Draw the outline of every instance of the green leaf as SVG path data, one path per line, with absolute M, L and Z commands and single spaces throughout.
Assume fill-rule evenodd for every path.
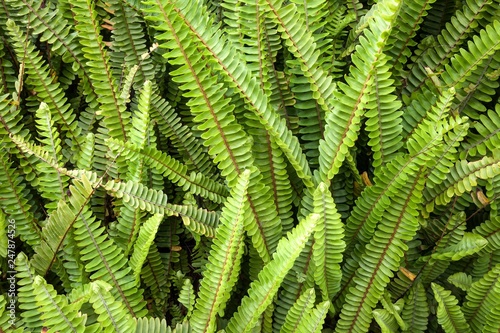
M 470 327 L 465 319 L 464 315 L 459 306 L 456 298 L 452 295 L 450 291 L 446 290 L 441 286 L 434 283 L 431 283 L 432 288 L 435 298 L 438 303 L 437 313 L 438 321 L 446 333 L 467 333 L 471 332 Z

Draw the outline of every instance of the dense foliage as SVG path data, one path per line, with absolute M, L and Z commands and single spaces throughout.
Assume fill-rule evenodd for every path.
M 497 0 L 310 0 L 0 0 L 0 257 L 2 280 L 0 287 L 0 332 L 261 332 L 265 333 L 318 332 L 500 332 L 500 86 L 500 7 Z

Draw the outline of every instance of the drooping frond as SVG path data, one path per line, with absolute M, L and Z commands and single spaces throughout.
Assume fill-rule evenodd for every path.
M 264 267 L 259 274 L 256 281 L 252 282 L 247 296 L 243 298 L 240 306 L 237 311 L 229 321 L 225 330 L 229 333 L 241 333 L 250 332 L 257 322 L 258 318 L 264 311 L 271 302 L 286 274 L 292 267 L 294 262 L 301 252 L 312 232 L 319 217 L 317 214 L 312 214 L 307 217 L 284 238 L 278 244 L 276 251 L 273 255 L 273 260 L 266 265 Z
M 437 313 L 438 321 L 446 333 L 470 333 L 471 329 L 464 317 L 464 315 L 457 303 L 458 303 L 457 299 L 452 295 L 450 291 L 446 290 L 438 284 L 431 283 L 432 288 L 435 298 L 438 303 Z
M 194 173 L 188 174 L 188 167 L 180 162 L 153 147 L 142 148 L 132 143 L 125 143 L 111 139 L 107 141 L 111 149 L 119 150 L 122 156 L 130 161 L 134 161 L 138 159 L 143 159 L 150 167 L 154 168 L 160 172 L 170 180 L 185 190 L 197 195 L 207 198 L 221 204 L 227 195 L 227 190 L 224 185 L 216 182 L 200 173 Z
M 246 170 L 241 175 L 236 186 L 232 189 L 231 194 L 223 208 L 216 234 L 208 260 L 207 266 L 203 272 L 204 277 L 201 281 L 199 295 L 196 301 L 195 309 L 192 316 L 191 323 L 196 332 L 211 332 L 215 331 L 216 325 L 216 317 L 217 313 L 224 313 L 225 306 L 230 296 L 230 292 L 237 280 L 244 243 L 243 231 L 244 221 L 248 215 L 248 204 L 245 200 L 250 174 L 250 170 Z
M 488 242 L 483 237 L 478 234 L 466 232 L 463 236 L 461 240 L 457 243 L 439 250 L 433 253 L 431 257 L 436 260 L 457 261 L 465 257 L 476 253 L 486 246 Z

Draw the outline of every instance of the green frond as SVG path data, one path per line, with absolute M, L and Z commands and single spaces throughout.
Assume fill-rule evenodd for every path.
M 468 291 L 467 290 L 466 298 L 462 307 L 462 310 L 466 320 L 474 332 L 481 332 L 486 322 L 486 318 L 491 310 L 491 309 L 500 304 L 500 290 L 496 286 L 500 285 L 500 265 L 496 265 L 480 279 L 472 284 Z
M 60 331 L 65 332 L 85 332 L 85 324 L 86 318 L 79 313 L 79 308 L 78 304 L 68 304 L 69 302 L 66 296 L 57 294 L 52 285 L 48 284 L 41 276 L 35 276 L 33 284 L 33 291 L 35 296 L 37 306 L 44 311 L 39 314 L 45 326 L 50 328 L 49 332 L 56 332 Z
M 114 296 L 112 291 L 113 287 L 107 283 L 100 280 L 90 283 L 90 297 L 89 301 L 92 305 L 95 312 L 99 315 L 97 319 L 103 332 L 110 333 L 131 333 L 135 331 L 135 323 L 133 318 L 127 310 L 126 306 L 118 299 Z
M 404 184 L 400 184 L 400 191 L 392 198 L 391 203 L 384 213 L 384 217 L 377 227 L 369 244 L 366 245 L 366 249 L 359 262 L 359 268 L 352 280 L 353 286 L 348 293 L 335 332 L 344 332 L 367 331 L 371 321 L 371 311 L 375 306 L 393 274 L 399 267 L 399 262 L 407 248 L 406 242 L 411 240 L 417 231 L 418 225 L 417 217 L 418 213 L 417 209 L 421 203 L 421 192 L 424 185 L 423 172 L 417 168 L 408 175 Z
M 425 210 L 423 210 L 424 215 L 431 213 L 435 206 L 448 204 L 454 196 L 461 196 L 466 192 L 470 192 L 477 183 L 477 179 L 488 179 L 500 173 L 500 160 L 490 157 L 483 157 L 480 161 L 469 162 L 465 160 L 459 160 L 455 165 L 442 183 L 432 188 L 427 187 L 423 192 Z
M 163 313 L 165 310 L 165 304 L 168 297 L 170 284 L 168 280 L 169 278 L 167 268 L 162 259 L 156 245 L 150 247 L 146 260 L 141 270 L 141 281 L 147 288 L 146 290 L 149 292 L 153 300 L 155 308 L 159 308 Z
M 41 317 L 40 310 L 36 302 L 35 296 L 35 292 L 33 287 L 36 275 L 34 269 L 30 266 L 28 258 L 22 251 L 17 256 L 15 261 L 17 284 L 17 300 L 19 303 L 19 309 L 22 310 L 20 315 L 24 322 L 24 328 L 33 330 L 34 331 L 41 331 L 43 324 Z
M 467 139 L 463 144 L 464 151 L 461 154 L 462 159 L 466 156 L 471 156 L 473 157 L 478 155 L 482 156 L 487 155 L 491 155 L 492 152 L 500 146 L 500 104 L 496 103 L 495 110 L 488 110 L 485 114 L 481 114 L 478 121 L 474 123 L 472 127 L 478 134 L 469 133 Z
M 214 179 L 218 178 L 214 165 L 208 154 L 199 140 L 182 121 L 182 120 L 176 112 L 176 109 L 172 106 L 167 101 L 157 94 L 152 95 L 151 115 L 155 120 L 162 135 L 170 139 L 177 150 L 183 157 L 186 164 L 189 170 L 193 170 L 206 175 Z
M 58 165 L 63 164 L 63 157 L 61 141 L 60 137 L 47 105 L 43 101 L 36 112 L 36 122 L 39 135 L 39 140 L 42 144 L 44 150 L 46 150 L 53 161 L 57 161 Z M 40 173 L 40 180 L 39 185 L 41 196 L 50 202 L 44 206 L 50 211 L 56 207 L 56 203 L 65 196 L 64 190 L 67 186 L 68 178 L 57 170 L 42 162 L 36 166 Z
M 95 147 L 95 136 L 91 133 L 87 133 L 84 141 L 82 144 L 82 149 L 79 155 L 76 165 L 78 169 L 87 170 L 91 170 L 93 164 Z
M 100 105 L 99 114 L 103 115 L 103 121 L 110 137 L 126 141 L 130 119 L 130 115 L 127 111 L 123 100 L 119 97 L 115 78 L 109 65 L 109 57 L 102 41 L 103 37 L 100 33 L 100 26 L 97 20 L 97 13 L 95 7 L 95 3 L 89 0 L 70 0 L 71 8 L 77 23 L 76 28 L 84 56 L 87 60 L 85 64 L 89 69 L 91 82 L 98 97 L 97 100 Z
M 194 173 L 188 174 L 188 167 L 165 153 L 160 151 L 153 147 L 142 148 L 132 143 L 125 143 L 112 139 L 108 139 L 109 148 L 119 151 L 122 156 L 126 158 L 128 162 L 133 162 L 142 159 L 151 167 L 159 171 L 171 181 L 179 186 L 195 195 L 199 195 L 215 202 L 220 203 L 224 202 L 225 198 L 228 194 L 225 186 L 211 179 L 200 173 Z
M 304 319 L 297 327 L 297 332 L 304 333 L 321 333 L 323 326 L 325 318 L 329 310 L 330 306 L 330 301 L 324 301 L 318 305 L 307 314 L 306 314 Z
M 218 225 L 219 221 L 219 214 L 215 212 L 203 209 L 188 205 L 173 205 L 167 204 L 167 211 L 171 212 L 176 215 L 180 215 L 185 226 L 189 230 L 200 235 L 203 235 L 209 238 L 214 238 L 216 233 L 215 230 Z
M 110 9 L 114 12 L 114 16 L 112 20 L 113 25 L 112 36 L 112 48 L 113 52 L 111 58 L 114 59 L 117 65 L 124 65 L 130 69 L 134 66 L 138 66 L 133 82 L 139 85 L 143 83 L 147 80 L 153 80 L 155 72 L 153 63 L 151 59 L 148 55 L 145 36 L 142 25 L 144 23 L 141 18 L 130 5 L 122 1 L 115 0 L 110 2 Z
M 311 311 L 314 306 L 316 298 L 315 293 L 313 287 L 303 292 L 294 304 L 292 308 L 289 309 L 286 315 L 285 321 L 279 332 L 282 333 L 293 333 L 298 332 L 298 328 L 300 324 Z
M 39 245 L 34 248 L 35 252 L 30 263 L 32 267 L 36 270 L 39 275 L 44 276 L 48 273 L 52 265 L 58 257 L 59 252 L 67 243 L 66 238 L 71 231 L 80 214 L 85 211 L 85 207 L 89 202 L 94 190 L 87 181 L 81 184 L 77 183 L 70 187 L 71 195 L 68 200 L 68 204 L 65 200 L 60 200 L 57 204 L 57 208 L 52 212 L 47 223 L 43 227 Z
M 365 124 L 369 139 L 368 143 L 371 147 L 373 154 L 373 165 L 375 172 L 393 158 L 395 153 L 404 145 L 400 138 L 402 131 L 401 118 L 404 113 L 400 110 L 401 102 L 397 100 L 395 93 L 394 81 L 391 77 L 390 67 L 388 63 L 384 66 L 378 66 L 373 76 L 372 90 L 368 95 L 368 102 L 366 106 L 365 116 L 367 120 Z
M 245 199 L 250 177 L 250 170 L 246 170 L 240 176 L 236 185 L 231 191 L 231 195 L 225 204 L 211 249 L 207 265 L 204 271 L 197 300 L 190 323 L 197 332 L 214 332 L 216 328 L 216 313 L 223 314 L 230 295 L 230 292 L 236 282 L 240 267 L 241 257 L 243 253 L 244 239 L 244 230 L 243 228 L 245 221 L 248 217 L 248 203 Z
M 313 256 L 315 264 L 315 281 L 322 291 L 323 300 L 329 300 L 339 291 L 342 273 L 339 265 L 342 261 L 342 253 L 345 248 L 345 243 L 343 240 L 343 226 L 340 214 L 337 212 L 336 207 L 330 192 L 325 184 L 321 183 L 314 193 L 314 213 L 319 214 L 320 218 L 317 223 L 314 233 Z
M 132 275 L 127 275 L 131 270 L 122 251 L 116 245 L 105 233 L 105 228 L 95 218 L 87 208 L 82 210 L 77 221 L 74 224 L 74 238 L 82 256 L 81 259 L 85 264 L 85 268 L 87 272 L 91 273 L 90 279 L 93 281 L 97 280 L 107 282 L 112 286 L 112 292 L 113 296 L 125 305 L 128 312 L 135 317 L 141 317 L 146 313 L 145 304 L 142 298 L 142 290 L 139 290 Z M 80 181 L 74 180 L 75 187 L 90 187 L 91 183 L 84 176 Z
M 446 290 L 438 284 L 432 283 L 431 284 L 435 299 L 438 303 L 437 313 L 438 321 L 446 333 L 470 333 L 471 329 L 466 320 L 463 313 L 457 304 L 458 302 L 456 298 L 452 295 L 450 291 Z
M 171 329 L 167 325 L 166 319 L 152 318 L 140 318 L 136 319 L 136 323 L 137 321 L 135 333 L 172 333 Z
M 474 254 L 478 252 L 487 245 L 488 241 L 478 234 L 466 232 L 463 237 L 458 243 L 445 248 L 435 252 L 430 257 L 437 260 L 447 260 L 456 261 L 461 259 L 466 256 Z
M 494 216 L 489 220 L 485 221 L 476 227 L 473 231 L 473 233 L 480 235 L 487 241 L 486 245 L 480 253 L 484 254 L 491 253 L 496 250 L 500 250 L 500 217 Z
M 373 77 L 382 66 L 386 63 L 387 59 L 382 52 L 384 46 L 387 41 L 399 4 L 390 0 L 379 3 L 380 14 L 372 20 L 364 36 L 360 37 L 360 44 L 357 48 L 357 52 L 352 55 L 352 61 L 354 66 L 350 68 L 350 76 L 346 77 L 346 84 L 339 84 L 339 90 L 334 93 L 337 100 L 332 111 L 327 113 L 325 132 L 325 138 L 320 142 L 319 171 L 315 176 L 318 181 L 329 181 L 338 171 L 341 166 L 349 148 L 353 147 L 360 127 L 360 119 L 364 109 L 369 101 L 368 97 L 373 85 Z
M 6 216 L 4 212 L 0 208 L 0 257 L 5 258 L 7 258 L 8 252 L 8 243 L 9 243 L 7 234 L 7 230 L 8 226 Z
M 191 1 L 187 4 L 178 3 L 178 7 L 173 8 L 182 20 L 182 24 L 196 32 L 195 36 L 207 52 L 207 56 L 212 56 L 216 60 L 218 72 L 224 76 L 225 83 L 237 91 L 246 103 L 245 107 L 255 114 L 285 154 L 306 186 L 313 187 L 311 171 L 297 139 L 287 127 L 286 120 L 281 118 L 271 109 L 267 96 L 246 66 L 239 66 L 244 60 L 232 51 L 232 46 L 210 22 L 210 18 L 206 14 L 204 7 Z M 191 20 L 192 17 L 201 18 L 203 20 Z
M 487 333 L 491 333 L 498 332 L 500 329 L 500 308 L 498 304 L 496 306 L 491 309 L 486 318 L 486 321 L 482 332 Z M 500 287 L 497 283 L 494 288 L 495 288 L 497 295 L 500 294 Z
M 403 319 L 407 325 L 407 329 L 403 332 L 410 332 L 414 333 L 427 332 L 428 321 L 429 313 L 429 309 L 426 292 L 424 288 L 422 283 L 416 282 L 412 287 L 409 292 L 405 298 L 405 304 L 401 315 Z
M 376 309 L 374 310 L 373 311 L 373 317 L 379 326 L 381 330 L 382 333 L 386 333 L 397 332 L 399 328 L 399 326 L 394 316 L 388 311 L 384 309 Z
M 16 24 L 11 19 L 6 23 L 11 37 L 14 42 L 14 49 L 19 60 L 25 63 L 25 70 L 28 75 L 26 82 L 36 93 L 36 98 L 41 102 L 45 102 L 50 110 L 53 121 L 61 126 L 63 131 L 71 141 L 71 147 L 74 153 L 78 153 L 81 149 L 81 138 L 80 131 L 75 120 L 75 115 L 70 107 L 63 90 L 57 81 L 54 82 L 50 74 L 49 67 L 37 52 L 33 44 L 27 40 Z
M 288 235 L 288 237 L 282 239 L 279 243 L 271 261 L 265 265 L 259 274 L 256 281 L 252 282 L 247 296 L 243 298 L 240 306 L 237 311 L 229 321 L 225 330 L 229 333 L 239 333 L 250 332 L 257 322 L 258 318 L 272 301 L 274 296 L 288 271 L 292 268 L 294 262 L 300 254 L 312 232 L 319 217 L 317 214 L 311 214 L 299 223 Z
M 211 72 L 207 59 L 210 55 L 209 50 L 202 47 L 202 43 L 197 39 L 201 36 L 195 33 L 197 28 L 189 25 L 187 20 L 194 14 L 197 19 L 189 22 L 199 24 L 203 21 L 209 19 L 204 11 L 204 7 L 192 2 L 185 4 L 181 7 L 181 3 L 171 4 L 159 0 L 148 2 L 149 8 L 144 10 L 149 13 L 148 19 L 154 23 L 156 29 L 163 33 L 157 36 L 163 42 L 162 46 L 172 50 L 163 55 L 174 65 L 184 64 L 171 73 L 182 90 L 187 90 L 184 96 L 192 98 L 188 103 L 194 116 L 194 120 L 199 123 L 198 128 L 205 131 L 202 135 L 206 145 L 210 147 L 209 153 L 214 159 L 230 187 L 234 186 L 237 177 L 245 168 L 250 168 L 253 163 L 253 157 L 251 151 L 251 140 L 243 130 L 242 126 L 238 124 L 232 112 L 234 107 L 224 95 L 226 91 Z M 274 205 L 272 205 L 270 189 L 261 182 L 261 175 L 257 172 L 253 172 L 247 197 L 252 211 L 252 221 L 255 225 L 249 232 L 256 248 L 265 262 L 269 262 L 270 254 L 274 252 L 277 242 L 281 235 L 281 228 Z M 234 60 L 232 65 L 226 64 L 225 68 L 244 70 L 245 66 L 239 66 Z M 217 43 L 220 32 L 204 43 Z M 233 54 L 229 48 L 223 48 L 224 59 Z M 185 16 L 180 10 L 186 11 L 190 16 Z M 203 28 L 208 28 L 212 24 L 203 24 Z M 243 85 L 248 88 L 249 82 Z M 178 32 L 185 31 L 179 36 Z M 214 45 L 218 51 L 219 46 Z
M 401 84 L 400 80 L 405 76 L 404 70 L 404 66 L 412 53 L 411 48 L 418 44 L 414 39 L 421 24 L 435 0 L 418 0 L 416 1 L 403 1 L 397 18 L 395 24 L 399 29 L 392 29 L 388 44 L 385 48 L 385 52 L 389 57 L 388 64 L 393 66 L 393 73 L 395 80 L 394 84 L 399 87 Z
M 462 272 L 458 272 L 449 276 L 447 279 L 448 282 L 452 284 L 456 287 L 459 288 L 464 291 L 468 291 L 473 283 L 472 276 L 466 274 L 466 273 Z
M 383 307 L 383 309 L 387 311 L 394 319 L 399 327 L 404 331 L 407 327 L 406 323 L 405 323 L 400 315 L 404 305 L 404 300 L 402 299 L 397 300 L 394 304 L 392 300 L 391 301 L 391 296 L 390 292 L 386 290 L 384 294 L 380 299 L 380 301 Z
M 439 71 L 449 62 L 449 58 L 460 52 L 457 52 L 462 45 L 471 35 L 480 18 L 484 16 L 489 8 L 487 4 L 491 1 L 485 0 L 466 0 L 461 11 L 457 11 L 451 20 L 436 38 L 436 42 L 433 46 L 426 49 L 412 65 L 411 70 L 407 79 L 407 85 L 405 92 L 408 96 L 416 90 L 422 87 L 429 78 L 425 69 L 428 68 L 435 73 Z
M 33 247 L 39 244 L 41 239 L 41 232 L 40 227 L 35 219 L 34 209 L 30 203 L 29 203 L 33 196 L 23 180 L 18 170 L 13 168 L 13 163 L 6 150 L 2 149 L 0 152 L 0 182 L 3 186 L 0 186 L 0 207 L 5 213 L 9 214 L 9 218 L 16 220 L 16 232 L 22 241 Z
M 195 292 L 191 283 L 190 279 L 185 279 L 185 280 L 179 293 L 179 296 L 178 301 L 187 309 L 187 313 L 186 314 L 185 319 L 189 319 L 190 318 L 194 308 L 195 302 Z
M 469 88 L 469 82 L 466 80 L 478 66 L 480 66 L 498 50 L 500 49 L 500 21 L 493 21 L 492 23 L 486 26 L 478 34 L 473 36 L 472 40 L 467 43 L 468 49 L 467 51 L 463 50 L 455 55 L 445 67 L 445 70 L 441 76 L 441 78 L 444 84 L 450 87 L 454 87 L 458 92 L 462 88 Z
M 129 264 L 133 272 L 134 278 L 135 276 L 136 285 L 139 285 L 141 271 L 144 263 L 155 238 L 158 228 L 164 217 L 162 214 L 155 214 L 150 218 L 143 223 L 139 231 L 139 234 L 136 241 L 134 243 L 134 249 L 131 257 L 129 261 Z

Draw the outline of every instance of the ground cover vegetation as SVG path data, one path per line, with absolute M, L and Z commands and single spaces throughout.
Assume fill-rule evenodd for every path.
M 500 86 L 500 9 L 498 1 L 484 0 L 316 0 L 308 1 L 290 0 L 0 0 L 0 269 L 0 332 L 261 332 L 265 333 L 314 332 L 500 332 Z

